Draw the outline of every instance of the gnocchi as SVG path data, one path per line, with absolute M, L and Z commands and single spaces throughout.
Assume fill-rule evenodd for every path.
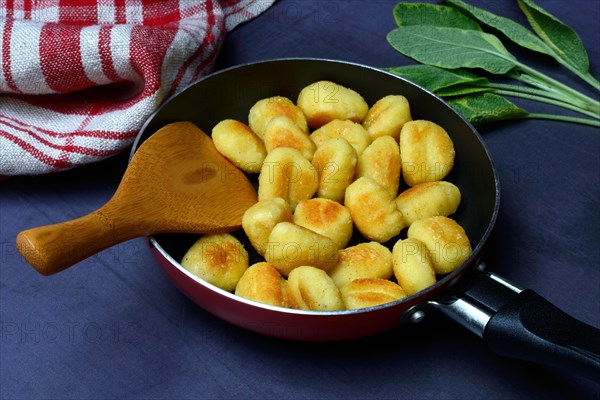
M 402 174 L 405 181 L 410 187 L 420 183 L 443 180 L 453 167 L 454 163 L 455 153 L 453 142 L 445 130 L 434 122 L 422 120 L 408 121 L 402 128 L 400 135 L 400 147 L 402 163 L 403 163 Z
M 287 277 L 292 270 L 299 266 L 308 265 L 322 269 L 327 272 L 331 270 L 337 262 L 339 257 L 338 246 L 334 241 L 327 237 L 317 233 L 311 230 L 289 222 L 280 222 L 272 229 L 264 256 L 267 261 L 275 266 L 282 275 Z
M 397 241 L 392 250 L 393 264 L 393 271 L 397 281 L 407 294 L 410 295 L 420 291 L 432 285 L 436 282 L 436 278 L 434 269 L 427 248 L 423 242 L 414 238 L 409 238 Z
M 450 273 L 464 262 L 468 257 L 472 251 L 470 242 L 463 228 L 455 220 L 442 216 L 435 216 L 414 222 L 409 228 L 407 232 L 408 238 L 418 239 L 424 243 L 431 257 L 433 267 L 436 273 L 442 275 Z
M 344 199 L 346 189 L 355 177 L 358 158 L 355 149 L 350 145 L 346 139 L 340 137 L 328 141 L 317 148 L 312 163 L 316 170 L 318 175 L 318 187 L 317 191 L 318 197 L 333 200 L 342 203 Z
M 298 150 L 307 160 L 312 160 L 316 146 L 306 133 L 301 130 L 291 119 L 286 116 L 275 116 L 266 125 L 263 139 L 267 154 L 277 147 L 289 147 Z
M 317 191 L 319 183 L 318 178 L 318 174 L 312 165 L 298 150 L 285 147 L 278 147 L 270 152 L 265 159 L 259 175 L 258 199 L 261 200 L 277 197 L 283 198 L 288 201 L 293 211 L 300 200 L 311 199 Z
M 369 177 L 388 190 L 392 196 L 396 196 L 398 192 L 400 182 L 401 168 L 400 149 L 395 140 L 389 136 L 381 136 L 373 141 L 365 150 L 358 159 L 356 177 Z
M 302 226 L 331 239 L 337 244 L 340 249 L 346 247 L 352 236 L 353 230 L 353 223 L 350 213 L 346 207 L 337 202 L 328 199 L 320 198 L 314 198 L 312 199 L 300 201 L 294 212 L 292 220 L 295 224 Z
M 275 96 L 263 99 L 256 102 L 250 109 L 248 115 L 248 124 L 253 131 L 263 140 L 267 125 L 273 117 L 280 116 L 285 116 L 291 119 L 303 131 L 308 133 L 308 128 L 306 118 L 302 110 L 296 105 L 289 98 L 281 96 Z
M 329 276 L 322 270 L 309 266 L 300 266 L 289 273 L 287 288 L 287 294 L 290 306 L 296 309 L 319 311 L 336 311 L 345 309 L 345 307 L 340 291 Z
M 338 287 L 342 287 L 356 279 L 376 278 L 389 279 L 393 276 L 393 265 L 392 254 L 388 248 L 377 242 L 372 241 L 370 242 L 365 242 L 340 250 L 338 261 L 334 268 L 330 271 L 330 275 Z
M 404 222 L 401 212 L 398 210 L 393 197 L 387 189 L 370 178 L 362 177 L 356 180 L 346 189 L 345 198 L 345 204 L 349 210 L 355 225 L 362 235 L 368 239 L 382 243 L 386 242 L 399 234 L 404 227 Z
M 282 198 L 278 197 L 274 197 L 258 201 L 245 212 L 242 219 L 242 227 L 246 235 L 254 248 L 260 255 L 264 256 L 271 231 L 277 223 L 287 221 L 292 221 L 292 211 L 288 202 Z
M 444 181 L 437 181 L 418 184 L 402 192 L 395 200 L 398 208 L 402 213 L 407 226 L 418 220 L 434 216 L 447 216 L 456 212 L 461 200 L 461 192 L 454 184 Z
M 286 290 L 287 282 L 281 275 L 275 267 L 266 262 L 259 262 L 249 267 L 240 278 L 235 290 L 236 295 L 252 300 L 263 303 L 281 307 L 288 307 L 287 292 Z
M 368 105 L 362 96 L 355 91 L 333 82 L 324 80 L 314 83 L 302 89 L 299 94 L 297 101 L 297 105 L 304 113 L 309 127 L 315 129 L 335 119 L 344 120 L 349 120 L 355 122 L 362 122 L 368 111 Z
M 241 277 L 249 265 L 249 257 L 247 252 L 239 241 L 235 237 L 230 234 L 210 234 L 203 236 L 195 242 L 182 258 L 181 265 L 194 274 L 208 282 L 226 291 L 233 291 Z
M 251 300 L 275 306 L 317 311 L 331 311 L 369 307 L 394 301 L 421 291 L 434 284 L 438 277 L 452 272 L 468 258 L 472 250 L 467 234 L 457 222 L 449 217 L 456 212 L 461 202 L 461 193 L 458 187 L 445 179 L 454 165 L 454 144 L 444 128 L 431 121 L 413 120 L 408 99 L 401 95 L 389 95 L 378 100 L 370 107 L 359 93 L 330 81 L 319 81 L 302 88 L 295 103 L 283 95 L 259 99 L 248 111 L 248 124 L 232 119 L 222 121 L 213 128 L 213 139 L 218 150 L 246 173 L 258 173 L 258 202 L 243 213 L 242 228 L 251 245 L 262 258 L 249 267 L 248 253 L 237 239 L 230 234 L 204 235 L 183 256 L 181 264 L 190 271 L 211 284 Z
M 372 278 L 370 279 L 356 279 L 340 289 L 343 301 L 347 309 L 356 309 L 376 306 L 398 300 L 407 296 L 404 290 L 398 284 L 386 279 Z
M 329 140 L 342 137 L 347 140 L 356 151 L 357 155 L 360 155 L 372 141 L 368 133 L 361 124 L 348 120 L 338 120 L 336 119 L 313 131 L 310 135 L 311 140 L 319 147 Z
M 400 132 L 405 123 L 412 120 L 409 102 L 405 96 L 399 95 L 388 95 L 377 101 L 369 110 L 362 123 L 365 128 L 373 140 L 383 136 L 391 136 L 397 143 L 399 140 Z
M 246 124 L 236 120 L 228 119 L 220 122 L 213 127 L 211 134 L 215 146 L 220 153 L 232 162 L 235 166 L 248 173 L 258 173 L 260 170 L 267 153 L 264 143 Z

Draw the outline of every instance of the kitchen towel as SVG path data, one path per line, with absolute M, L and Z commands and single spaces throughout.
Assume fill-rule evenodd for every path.
M 1 0 L 0 5 L 0 175 L 28 175 L 50 173 L 98 161 L 119 153 L 130 145 L 144 122 L 163 101 L 211 70 L 226 33 L 242 22 L 248 21 L 268 8 L 276 0 Z

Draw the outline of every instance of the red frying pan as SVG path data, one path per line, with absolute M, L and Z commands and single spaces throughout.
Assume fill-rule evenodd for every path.
M 274 307 L 245 299 L 212 286 L 185 270 L 179 262 L 199 235 L 195 234 L 170 233 L 148 237 L 149 246 L 168 278 L 195 303 L 219 317 L 243 328 L 266 335 L 293 340 L 316 341 L 346 340 L 375 334 L 404 324 L 418 321 L 433 310 L 441 311 L 484 339 L 493 350 L 502 355 L 549 364 L 600 381 L 600 331 L 570 317 L 529 289 L 523 290 L 492 273 L 484 271 L 482 251 L 497 218 L 500 195 L 498 178 L 489 154 L 476 130 L 448 105 L 433 94 L 405 80 L 377 69 L 345 62 L 311 59 L 285 59 L 248 64 L 224 70 L 200 80 L 166 102 L 144 125 L 132 149 L 132 156 L 139 150 L 142 143 L 167 124 L 178 121 L 190 121 L 208 133 L 219 121 L 230 118 L 246 121 L 249 109 L 260 99 L 277 95 L 295 99 L 302 88 L 319 80 L 329 80 L 355 90 L 370 104 L 389 94 L 400 94 L 408 97 L 413 118 L 431 120 L 444 127 L 453 140 L 456 152 L 455 166 L 446 178 L 460 188 L 462 199 L 458 212 L 453 215 L 469 236 L 474 251 L 464 264 L 425 290 L 398 301 L 365 309 L 330 312 L 304 311 Z M 54 273 L 122 239 L 116 237 L 109 209 L 103 208 L 89 217 L 61 224 L 61 229 L 40 229 L 19 235 L 20 250 L 41 273 Z M 169 138 L 165 151 L 183 144 L 182 154 L 159 169 L 167 169 L 195 160 L 189 155 L 209 148 L 201 143 L 182 143 L 180 136 L 165 135 L 164 130 L 153 138 Z M 122 240 L 155 231 L 130 223 Z M 197 217 L 210 226 L 216 220 L 196 210 Z M 241 231 L 235 233 L 251 253 L 252 247 Z M 135 177 L 140 163 L 133 161 L 129 169 Z M 215 191 L 204 183 L 200 187 L 212 197 Z M 78 235 L 76 228 L 86 224 L 87 235 Z M 250 253 L 251 263 L 259 261 L 259 255 Z M 167 160 L 161 150 L 155 160 Z M 72 243 L 67 250 L 55 243 Z M 148 213 L 132 211 L 134 215 L 147 217 Z M 49 271 L 45 269 L 47 259 L 51 259 Z M 170 228 L 159 224 L 161 233 Z M 144 218 L 156 223 L 160 218 Z M 148 150 L 140 150 L 138 155 L 145 155 Z M 170 202 L 183 197 L 171 196 Z M 123 180 L 131 181 L 131 172 Z M 255 195 L 249 183 L 247 189 Z M 186 226 L 190 219 L 183 217 Z
M 482 251 L 497 218 L 500 198 L 499 181 L 488 151 L 474 128 L 444 102 L 429 92 L 405 80 L 373 68 L 345 62 L 313 59 L 285 59 L 242 65 L 218 72 L 195 83 L 163 105 L 145 124 L 132 150 L 132 155 L 142 142 L 163 126 L 174 121 L 191 121 L 208 133 L 221 119 L 232 118 L 246 121 L 249 108 L 259 99 L 279 95 L 295 99 L 302 88 L 318 80 L 331 80 L 359 92 L 369 104 L 388 94 L 402 94 L 409 99 L 414 119 L 429 119 L 443 126 L 453 138 L 456 151 L 456 164 L 447 179 L 460 187 L 463 199 L 458 212 L 452 216 L 465 228 L 473 246 L 473 253 L 463 265 L 427 289 L 399 301 L 375 307 L 351 311 L 317 312 L 278 308 L 244 299 L 219 289 L 194 276 L 179 264 L 184 253 L 196 239 L 198 235 L 164 234 L 148 238 L 150 247 L 168 278 L 195 303 L 228 322 L 258 333 L 286 339 L 312 341 L 326 341 L 350 339 L 372 335 L 406 323 L 417 322 L 433 309 L 439 310 L 483 338 L 494 351 L 505 356 L 550 364 L 600 381 L 600 331 L 570 317 L 529 289 L 523 290 L 492 273 L 483 271 Z M 246 249 L 252 249 L 246 240 Z M 251 254 L 256 262 L 259 256 Z

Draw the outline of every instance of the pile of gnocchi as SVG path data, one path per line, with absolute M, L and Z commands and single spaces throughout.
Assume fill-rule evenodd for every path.
M 222 289 L 251 300 L 281 307 L 318 311 L 333 311 L 369 307 L 397 300 L 420 291 L 435 283 L 438 277 L 449 273 L 462 264 L 472 252 L 470 242 L 463 228 L 449 216 L 457 210 L 461 200 L 460 190 L 453 183 L 444 180 L 454 165 L 454 144 L 444 128 L 431 121 L 413 120 L 408 99 L 401 95 L 387 95 L 370 107 L 358 92 L 330 81 L 319 81 L 302 88 L 295 103 L 289 98 L 278 96 L 258 100 L 249 110 L 247 121 L 226 119 L 213 126 L 212 135 L 215 146 L 220 153 L 248 174 L 258 174 L 258 202 L 247 210 L 243 217 L 242 227 L 251 244 L 263 260 L 250 266 L 248 252 L 237 238 L 230 234 L 203 235 L 184 255 L 181 265 L 197 276 Z

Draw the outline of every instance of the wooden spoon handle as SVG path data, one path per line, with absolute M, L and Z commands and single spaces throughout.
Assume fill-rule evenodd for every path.
M 70 221 L 29 229 L 18 234 L 16 241 L 17 248 L 24 258 L 39 272 L 44 275 L 50 275 L 61 271 L 109 247 L 140 235 L 133 227 L 115 223 L 116 218 L 112 217 L 110 212 L 104 208 L 87 215 Z

